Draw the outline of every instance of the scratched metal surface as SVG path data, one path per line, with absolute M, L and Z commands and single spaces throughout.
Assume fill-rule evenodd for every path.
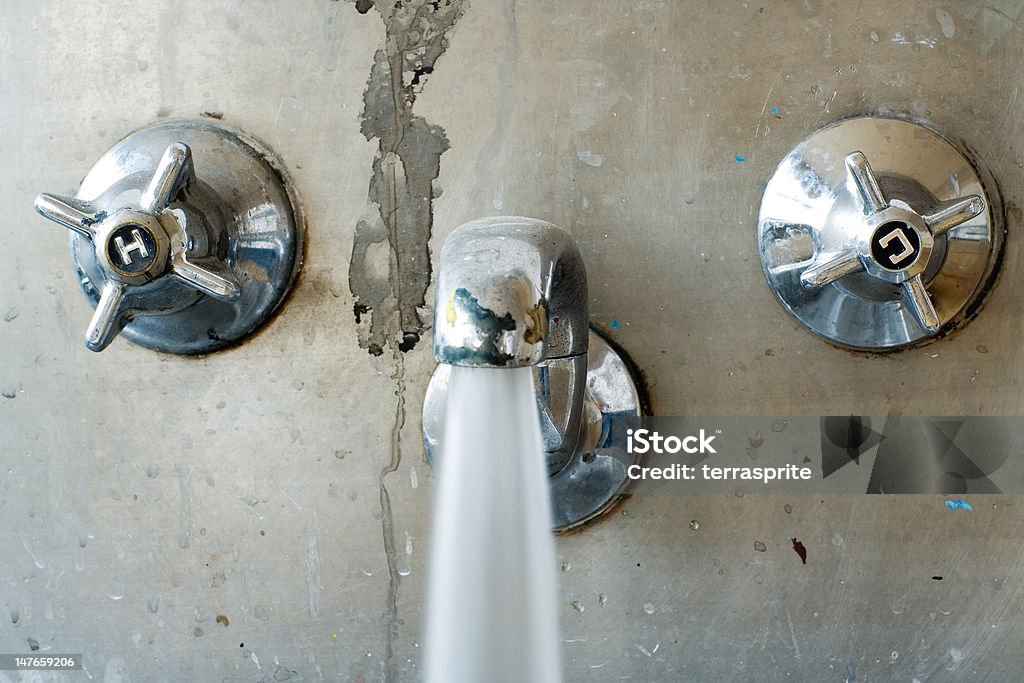
M 425 343 L 400 351 L 428 330 L 426 259 L 418 249 L 428 227 L 432 255 L 449 230 L 471 218 L 510 212 L 551 220 L 573 231 L 589 268 L 594 321 L 622 344 L 645 373 L 658 414 L 1018 414 L 1022 403 L 1020 209 L 1024 179 L 1021 2 L 702 2 L 477 1 L 437 10 L 343 2 L 93 2 L 4 0 L 0 30 L 0 143 L 6 248 L 0 251 L 0 559 L 0 652 L 82 652 L 87 672 L 48 676 L 0 672 L 0 681 L 296 680 L 409 681 L 418 679 L 431 479 L 420 444 L 418 412 L 432 363 Z M 1024 590 L 1024 510 L 1016 497 L 977 498 L 972 512 L 946 509 L 940 497 L 634 497 L 603 524 L 559 541 L 566 680 L 1018 681 Z M 1009 210 L 1006 260 L 1000 282 L 981 315 L 962 332 L 925 348 L 876 359 L 836 350 L 802 330 L 775 302 L 757 263 L 755 223 L 761 189 L 778 160 L 804 136 L 839 117 L 887 110 L 923 120 L 970 145 L 998 179 Z M 117 139 L 146 122 L 213 112 L 262 139 L 286 161 L 305 203 L 310 231 L 305 268 L 293 295 L 270 328 L 239 348 L 198 360 L 161 356 L 119 341 L 101 355 L 85 351 L 80 339 L 91 314 L 70 270 L 65 234 L 31 212 L 37 191 L 72 193 L 91 163 Z M 403 63 L 384 48 L 412 50 L 401 77 L 415 97 L 394 97 L 390 80 L 370 73 Z M 808 549 L 806 566 L 790 547 L 794 536 Z M 407 142 L 398 154 L 374 156 L 397 140 Z M 378 307 L 355 323 L 354 305 Z M 389 264 L 389 246 L 408 257 Z

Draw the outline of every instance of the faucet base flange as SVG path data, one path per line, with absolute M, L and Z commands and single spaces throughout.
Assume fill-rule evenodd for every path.
M 637 381 L 622 357 L 608 341 L 592 330 L 589 334 L 589 346 L 581 431 L 576 451 L 563 468 L 550 477 L 552 518 L 554 532 L 568 532 L 587 524 L 612 509 L 626 492 L 630 481 L 626 475 L 629 466 L 639 461 L 640 456 L 627 453 L 625 432 L 617 427 L 613 418 L 641 416 L 642 407 Z M 424 399 L 423 418 L 424 441 L 428 457 L 432 461 L 443 436 L 445 408 L 451 366 L 441 363 L 432 376 Z
M 1003 205 L 995 181 L 967 148 L 918 123 L 896 118 L 869 116 L 841 120 L 816 132 L 791 151 L 768 182 L 761 203 L 758 227 L 759 249 L 765 276 L 782 305 L 812 332 L 841 347 L 870 352 L 884 352 L 930 342 L 963 326 L 976 315 L 995 282 L 1003 254 L 1005 226 Z

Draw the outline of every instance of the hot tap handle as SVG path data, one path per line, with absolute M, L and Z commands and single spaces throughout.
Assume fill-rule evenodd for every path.
M 170 207 L 196 179 L 190 147 L 177 141 L 167 147 L 137 201 L 111 206 L 95 201 L 44 193 L 36 197 L 35 208 L 40 215 L 67 228 L 91 244 L 104 281 L 91 283 L 100 297 L 85 336 L 86 347 L 94 351 L 103 351 L 134 316 L 163 312 L 159 296 L 136 301 L 133 295 L 142 289 L 152 293 L 155 281 L 165 278 L 174 279 L 203 294 L 224 301 L 232 301 L 240 297 L 241 287 L 228 265 L 221 260 L 207 256 L 199 257 L 190 256 L 190 240 L 186 227 L 184 213 L 171 212 Z

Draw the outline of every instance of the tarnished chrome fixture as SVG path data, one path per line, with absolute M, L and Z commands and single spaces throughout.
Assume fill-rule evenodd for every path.
M 994 181 L 955 144 L 926 127 L 897 119 L 865 117 L 842 121 L 814 133 L 783 160 L 766 188 L 759 217 L 759 248 L 766 277 L 785 307 L 814 332 L 842 346 L 873 351 L 895 349 L 948 333 L 971 318 L 992 286 L 1001 257 L 1004 233 L 1001 204 Z
M 452 231 L 442 250 L 435 291 L 434 356 L 440 364 L 431 379 L 423 407 L 424 440 L 431 458 L 442 436 L 450 365 L 502 368 L 532 366 L 552 489 L 553 525 L 558 531 L 575 527 L 605 512 L 621 496 L 627 481 L 625 470 L 635 459 L 626 453 L 624 436 L 611 427 L 613 416 L 639 416 L 641 408 L 637 385 L 622 359 L 608 343 L 589 328 L 586 272 L 578 250 L 567 232 L 549 223 L 524 217 L 499 217 L 472 221 Z
M 209 121 L 173 121 L 145 128 L 127 136 L 101 157 L 85 177 L 75 198 L 40 193 L 34 206 L 41 215 L 70 229 L 72 254 L 81 286 L 96 308 L 84 342 L 93 351 L 103 351 L 120 332 L 133 342 L 161 351 L 186 354 L 208 352 L 241 340 L 262 324 L 286 296 L 300 267 L 304 225 L 296 194 L 282 166 L 261 143 L 235 129 Z

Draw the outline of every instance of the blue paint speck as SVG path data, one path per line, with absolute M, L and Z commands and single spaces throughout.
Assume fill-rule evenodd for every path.
M 961 509 L 965 510 L 972 511 L 973 509 L 971 505 L 968 501 L 961 499 L 954 500 L 946 500 L 945 504 L 947 508 L 952 510 Z
M 734 158 L 737 163 L 742 163 L 746 162 L 747 158 L 744 156 L 737 154 L 733 156 L 735 157 Z
M 610 325 L 611 329 L 616 329 L 618 328 L 620 324 L 618 320 L 614 319 L 610 321 Z

